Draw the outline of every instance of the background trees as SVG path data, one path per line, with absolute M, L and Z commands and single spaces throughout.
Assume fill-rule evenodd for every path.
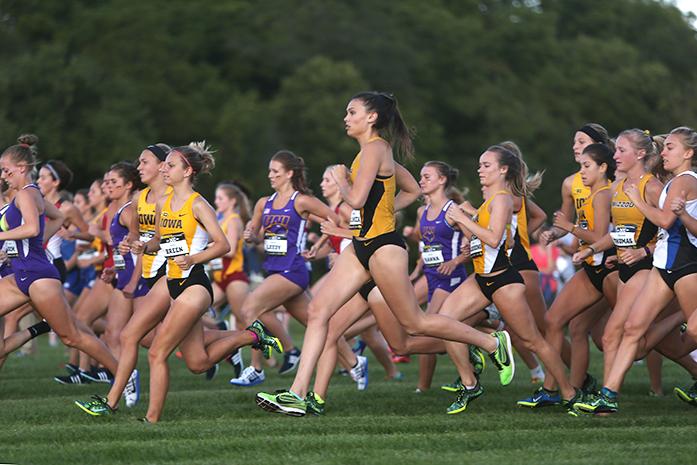
M 532 169 L 547 169 L 547 180 L 537 198 L 548 210 L 557 206 L 561 177 L 574 169 L 570 148 L 573 130 L 589 120 L 602 123 L 614 134 L 627 127 L 647 128 L 659 134 L 679 124 L 697 125 L 697 42 L 695 32 L 675 7 L 650 0 L 550 0 L 546 1 L 460 0 L 379 2 L 371 1 L 276 0 L 250 1 L 121 0 L 50 2 L 35 0 L 0 0 L 0 143 L 11 146 L 19 132 L 35 132 L 41 137 L 41 157 L 65 159 L 78 174 L 75 187 L 85 186 L 113 161 L 135 158 L 146 144 L 160 140 L 176 146 L 204 138 L 217 148 L 218 167 L 211 178 L 201 180 L 204 191 L 225 177 L 244 180 L 257 193 L 268 191 L 265 168 L 271 154 L 283 147 L 305 156 L 315 188 L 326 164 L 351 161 L 357 147 L 344 135 L 342 120 L 345 104 L 352 94 L 365 89 L 390 90 L 398 96 L 405 117 L 417 130 L 417 162 L 409 167 L 415 172 L 428 159 L 445 159 L 461 169 L 461 183 L 477 194 L 476 159 L 487 145 L 509 138 L 520 144 Z

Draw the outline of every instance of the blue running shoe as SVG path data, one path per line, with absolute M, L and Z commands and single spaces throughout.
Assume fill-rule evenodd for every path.
M 352 348 L 352 351 L 357 355 L 358 355 L 362 356 L 365 350 L 366 346 L 366 344 L 362 339 L 358 338 Z
M 558 391 L 549 391 L 540 386 L 533 394 L 533 395 L 525 399 L 519 400 L 517 403 L 518 406 L 530 408 L 536 408 L 555 405 L 561 405 L 562 402 L 561 397 Z

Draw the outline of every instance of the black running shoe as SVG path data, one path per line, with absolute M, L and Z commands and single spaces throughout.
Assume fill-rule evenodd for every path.
M 61 384 L 68 385 L 90 384 L 92 381 L 88 378 L 84 376 L 84 372 L 79 372 L 73 375 L 63 376 L 56 376 L 52 379 L 57 382 Z
M 284 375 L 293 372 L 297 367 L 299 363 L 301 353 L 299 349 L 295 348 L 291 350 L 284 353 L 283 363 L 279 371 L 279 375 Z

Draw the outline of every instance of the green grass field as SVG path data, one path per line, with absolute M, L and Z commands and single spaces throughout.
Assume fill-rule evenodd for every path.
M 498 383 L 496 373 L 489 367 L 482 379 L 487 392 L 460 415 L 448 416 L 443 413 L 455 395 L 435 389 L 422 394 L 414 394 L 418 363 L 399 365 L 406 375 L 405 382 L 383 381 L 383 369 L 371 358 L 369 390 L 358 393 L 351 379 L 336 376 L 325 417 L 293 418 L 269 414 L 255 406 L 254 395 L 260 387 L 239 389 L 227 384 L 233 370 L 226 364 L 212 382 L 188 372 L 181 361 L 173 358 L 171 389 L 162 421 L 152 426 L 136 421 L 147 409 L 147 394 L 133 411 L 124 408 L 113 417 L 90 418 L 71 403 L 75 399 L 86 399 L 93 393 L 105 393 L 107 385 L 65 386 L 56 384 L 51 377 L 62 372 L 63 348 L 50 348 L 42 338 L 37 357 L 11 357 L 0 375 L 0 463 L 37 464 L 95 463 L 100 464 L 213 464 L 236 463 L 296 464 L 335 463 L 357 464 L 414 463 L 451 464 L 689 464 L 697 461 L 697 410 L 672 397 L 672 386 L 689 384 L 688 376 L 670 362 L 664 362 L 664 398 L 650 398 L 645 366 L 635 366 L 629 375 L 621 401 L 621 414 L 604 418 L 571 418 L 558 407 L 534 411 L 517 408 L 514 401 L 531 393 L 528 372 L 521 361 L 514 383 L 504 389 Z M 434 385 L 453 380 L 454 369 L 446 357 L 440 357 Z M 288 386 L 291 381 L 268 370 L 265 391 Z M 145 376 L 141 380 L 147 393 L 147 360 L 143 353 L 139 365 Z M 593 354 L 593 373 L 600 374 L 601 356 Z

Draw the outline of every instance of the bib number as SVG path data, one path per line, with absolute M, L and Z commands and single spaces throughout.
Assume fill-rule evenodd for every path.
M 126 265 L 125 258 L 119 253 L 115 251 L 113 255 L 114 265 L 114 269 L 117 271 L 121 271 L 126 269 Z
M 6 254 L 8 258 L 15 258 L 19 256 L 18 248 L 17 245 L 16 241 L 12 240 L 9 240 L 4 242 L 2 249 Z
M 264 243 L 264 249 L 267 255 L 280 256 L 285 256 L 288 250 L 287 237 L 282 235 L 265 234 Z
M 171 258 L 188 254 L 189 250 L 184 233 L 178 233 L 176 234 L 169 235 L 161 237 L 160 247 L 165 257 Z
M 138 240 L 144 244 L 145 244 L 151 240 L 154 236 L 155 235 L 154 231 L 142 231 Z M 148 255 L 157 255 L 154 253 L 145 253 Z
M 223 269 L 223 261 L 221 257 L 217 257 L 219 258 L 212 259 L 209 263 L 210 269 L 213 271 L 219 271 Z
M 483 255 L 483 248 L 481 240 L 476 236 L 472 235 L 470 239 L 470 255 L 472 258 L 479 257 Z
M 430 267 L 436 267 L 443 263 L 444 263 L 444 259 L 441 245 L 436 244 L 434 245 L 425 245 L 422 254 L 422 258 L 425 266 Z
M 616 227 L 615 231 L 610 232 L 611 237 L 615 246 L 618 247 L 632 247 L 636 246 L 635 234 L 637 227 L 634 225 L 622 225 Z
M 360 210 L 355 210 L 355 209 L 351 211 L 351 213 L 349 221 L 349 229 L 354 230 L 360 230 L 362 227 L 362 223 L 361 214 Z

